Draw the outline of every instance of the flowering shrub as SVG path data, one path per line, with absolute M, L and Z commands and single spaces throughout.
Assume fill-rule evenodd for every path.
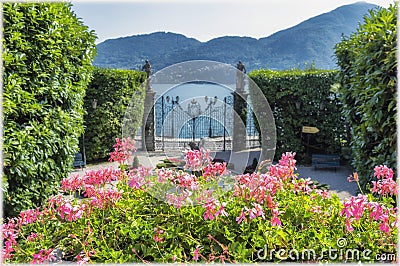
M 226 165 L 212 163 L 206 150 L 186 152 L 186 171 L 162 168 L 155 171 L 145 167 L 129 170 L 110 168 L 87 172 L 82 176 L 72 176 L 62 181 L 60 190 L 70 195 L 60 195 L 50 198 L 47 204 L 40 209 L 23 211 L 16 217 L 3 222 L 2 229 L 4 241 L 2 257 L 5 262 L 20 262 L 41 263 L 56 262 L 60 260 L 80 263 L 103 262 L 123 263 L 129 262 L 237 262 L 290 261 L 377 261 L 380 254 L 396 254 L 398 222 L 394 200 L 389 196 L 398 193 L 393 181 L 393 172 L 383 165 L 374 170 L 379 179 L 373 189 L 378 198 L 371 194 L 354 196 L 342 202 L 336 195 L 317 188 L 310 179 L 299 178 L 296 173 L 294 153 L 285 153 L 277 165 L 270 165 L 265 173 L 259 172 L 235 176 L 232 183 L 226 183 Z M 80 199 L 73 196 L 78 189 L 87 197 Z M 154 190 L 160 195 L 164 193 L 163 197 L 153 197 Z M 358 176 L 354 174 L 350 179 L 355 180 Z M 308 256 L 303 256 L 306 249 Z M 201 173 L 195 176 L 194 171 Z
M 113 150 L 110 154 L 109 162 L 117 162 L 121 165 L 129 163 L 129 161 L 132 156 L 132 152 L 136 151 L 135 143 L 136 142 L 129 137 L 128 138 L 124 138 L 122 139 L 116 138 L 116 144 L 113 145 L 114 151 Z

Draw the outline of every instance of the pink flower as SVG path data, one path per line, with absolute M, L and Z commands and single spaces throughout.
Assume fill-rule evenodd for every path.
M 197 246 L 193 253 L 193 260 L 198 261 L 199 259 L 200 254 L 199 252 L 201 248 L 201 247 L 198 246 L 198 248 Z
M 302 179 L 298 180 L 294 179 L 292 180 L 292 184 L 294 185 L 292 190 L 296 193 L 303 192 L 306 194 L 310 194 L 313 190 L 310 186 L 312 184 L 313 184 L 310 178 L 306 178 L 308 179 Z
M 89 194 L 92 199 L 91 201 L 91 205 L 92 207 L 96 207 L 100 209 L 107 208 L 115 205 L 116 201 L 119 200 L 122 195 L 122 193 L 114 189 L 108 188 L 107 190 L 103 190 L 97 189 L 91 190 L 90 194 Z
M 131 153 L 136 151 L 135 142 L 134 140 L 130 139 L 130 137 L 126 138 L 123 138 L 122 140 L 118 138 L 114 139 L 116 140 L 116 144 L 114 144 L 114 151 L 110 153 L 110 157 L 109 161 L 112 162 L 117 162 L 120 164 L 122 164 L 130 159 L 132 155 L 133 154 Z
M 376 181 L 372 181 L 373 186 L 372 191 L 374 193 L 378 193 L 378 194 L 383 196 L 388 195 L 397 195 L 398 193 L 398 187 L 396 181 L 395 181 L 392 179 L 383 179 Z
M 357 220 L 359 220 L 363 215 L 365 208 L 367 205 L 368 201 L 367 196 L 359 194 L 357 197 L 352 196 L 348 201 L 344 202 L 343 203 L 344 207 L 340 213 L 341 215 L 345 214 L 347 219 L 348 218 L 353 217 Z
M 8 240 L 7 240 L 4 242 L 5 248 L 2 249 L 2 257 L 1 255 L 2 260 L 7 259 L 11 259 L 13 255 L 12 252 L 13 254 L 14 248 L 13 250 L 13 245 L 12 241 Z
M 310 210 L 311 212 L 320 214 L 321 212 L 322 214 L 321 206 L 313 206 Z
M 295 167 L 296 161 L 294 158 L 296 154 L 297 153 L 293 153 L 287 152 L 288 153 L 284 153 L 279 161 L 278 165 L 271 165 L 268 169 L 269 174 L 278 178 L 283 181 L 290 178 L 295 178 L 296 176 L 294 172 L 297 168 Z
M 75 191 L 79 189 L 83 189 L 87 185 L 99 187 L 105 184 L 109 184 L 113 181 L 119 180 L 123 177 L 123 173 L 118 169 L 114 169 L 111 167 L 103 169 L 86 171 L 83 177 L 79 175 L 75 175 L 68 178 L 63 179 L 61 182 L 61 187 L 63 191 Z
M 351 232 L 355 229 L 351 226 L 351 222 L 350 219 L 346 219 L 346 223 L 345 221 L 346 230 L 349 232 Z
M 220 216 L 219 215 L 223 216 L 228 217 L 228 213 L 225 210 L 226 203 L 222 203 L 219 208 L 218 210 L 215 214 L 216 217 Z
M 206 209 L 203 215 L 204 220 L 208 220 L 206 219 L 212 220 L 220 215 L 225 216 L 227 217 L 228 215 L 225 210 L 224 208 L 226 204 L 225 203 L 221 204 L 219 204 L 219 201 L 212 199 L 211 199 L 202 206 L 206 208 Z
M 82 177 L 78 174 L 77 175 L 71 176 L 72 177 L 62 179 L 61 184 L 61 189 L 64 191 L 74 191 L 84 186 L 84 182 Z
M 204 169 L 204 173 L 203 176 L 207 178 L 208 177 L 210 177 L 212 179 L 216 177 L 218 177 L 226 173 L 226 162 L 222 163 L 216 162 L 218 163 L 211 163 L 207 165 Z
M 389 223 L 387 222 L 382 222 L 380 226 L 380 229 L 381 231 L 387 233 L 385 234 L 389 234 L 390 226 L 389 228 Z
M 359 180 L 358 173 L 356 172 L 354 172 L 352 176 L 351 174 L 348 178 L 348 182 L 358 182 Z
M 158 178 L 158 182 L 163 183 L 169 180 L 173 181 L 176 178 L 174 177 L 175 171 L 171 169 L 167 169 L 163 168 L 157 171 Z
M 183 190 L 179 195 L 176 195 L 172 193 L 167 193 L 166 196 L 166 200 L 167 204 L 172 205 L 174 205 L 175 208 L 181 208 L 181 206 L 185 205 L 186 200 L 189 198 L 190 194 L 188 191 Z
M 54 256 L 52 254 L 53 248 L 52 250 L 51 248 L 47 250 L 41 249 L 39 253 L 33 255 L 33 259 L 31 260 L 31 264 L 41 264 L 51 262 L 53 259 L 54 261 Z
M 374 169 L 374 176 L 378 178 L 378 179 L 383 178 L 389 179 L 393 179 L 393 177 L 394 173 L 392 169 L 384 165 L 379 165 L 381 166 L 376 166 Z
M 246 221 L 247 219 L 245 215 L 245 213 L 242 209 L 240 216 L 236 218 L 237 223 L 239 224 L 243 221 Z
M 16 218 L 15 218 L 8 220 L 8 223 L 2 224 L 1 227 L 2 234 L 4 241 L 4 246 L 5 246 L 2 250 L 2 257 L 1 255 L 2 260 L 12 258 L 13 254 L 12 253 L 14 252 L 13 245 L 17 245 L 17 241 L 16 240 L 18 237 L 19 230 L 17 229 L 21 227 L 21 224 L 16 225 Z
M 199 149 L 201 150 L 188 150 L 186 153 L 185 157 L 186 163 L 185 168 L 194 171 L 199 171 L 203 170 L 203 167 L 211 162 L 210 151 L 206 151 L 203 149 Z
M 192 190 L 190 191 L 198 190 L 199 186 L 199 184 L 196 176 L 182 171 L 178 171 L 173 181 L 177 186 L 182 188 L 185 189 Z
M 153 239 L 154 239 L 155 242 L 161 242 L 165 239 L 161 236 L 164 232 L 164 230 L 158 229 L 156 226 L 154 229 L 155 234 Z
M 30 242 L 34 242 L 35 240 L 40 238 L 40 236 L 36 233 L 31 233 L 27 238 L 28 241 Z
M 249 218 L 252 219 L 254 219 L 261 216 L 264 220 L 265 218 L 264 212 L 261 205 L 256 203 L 253 203 L 253 207 L 254 206 L 252 209 L 248 209 Z
M 152 171 L 151 167 L 149 167 L 139 166 L 139 167 L 129 172 L 128 173 L 129 180 L 128 183 L 129 186 L 134 189 L 140 189 L 144 186 L 146 185 L 150 185 L 151 183 L 150 181 L 145 179 L 151 175 L 152 175 Z
M 322 190 L 318 189 L 314 191 L 317 192 L 315 193 L 325 199 L 329 198 L 329 191 L 325 190 Z
M 18 222 L 21 225 L 25 225 L 33 223 L 42 216 L 42 213 L 38 210 L 40 209 L 31 209 L 29 210 L 28 210 L 20 212 Z
M 279 214 L 282 213 L 276 208 L 274 209 L 272 209 L 272 213 L 271 224 L 273 226 L 281 226 L 281 222 L 279 218 Z
M 217 201 L 212 197 L 208 199 L 208 200 L 204 205 L 203 203 L 203 207 L 206 209 L 203 215 L 204 220 L 210 219 L 208 220 L 214 220 L 214 215 L 216 207 L 218 201 Z

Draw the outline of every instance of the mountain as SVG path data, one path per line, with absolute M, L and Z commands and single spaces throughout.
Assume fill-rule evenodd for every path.
M 378 6 L 362 2 L 342 6 L 332 11 L 309 19 L 295 26 L 278 32 L 267 37 L 258 39 L 247 37 L 226 36 L 213 39 L 207 42 L 201 42 L 192 38 L 188 38 L 183 35 L 169 32 L 159 32 L 107 40 L 97 45 L 97 55 L 94 61 L 95 66 L 108 68 L 131 69 L 140 69 L 146 59 L 150 60 L 153 70 L 157 71 L 176 63 L 192 60 L 209 60 L 222 62 L 234 65 L 240 60 L 246 65 L 247 70 L 263 68 L 278 69 L 288 69 L 297 67 L 301 68 L 312 63 L 318 68 L 325 69 L 335 69 L 334 52 L 333 48 L 336 43 L 340 42 L 342 35 L 349 35 L 357 29 L 358 25 L 370 9 L 378 8 Z
M 157 33 L 146 34 L 107 40 L 97 45 L 97 55 L 94 61 L 94 65 L 97 66 L 109 68 L 128 69 L 139 69 L 143 65 L 145 60 L 149 59 L 152 64 L 156 57 L 157 58 L 157 62 L 168 61 L 168 54 L 178 51 L 183 52 L 190 49 L 194 49 L 202 44 L 201 42 L 192 38 L 188 38 L 180 34 L 160 32 L 155 32 Z

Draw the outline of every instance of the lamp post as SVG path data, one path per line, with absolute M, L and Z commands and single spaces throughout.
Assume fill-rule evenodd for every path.
M 209 118 L 209 138 L 213 137 L 212 136 L 212 106 L 216 104 L 217 100 L 217 96 L 213 96 L 215 97 L 211 99 L 210 100 L 208 104 L 208 107 L 206 107 L 210 109 L 209 115 L 210 113 Z M 207 103 L 209 99 L 208 96 L 205 96 L 205 99 L 206 103 Z
M 166 100 L 168 104 L 169 103 L 171 99 L 172 109 L 171 108 L 172 113 L 172 124 L 171 133 L 173 139 L 174 137 L 174 105 L 178 105 L 179 103 L 179 96 L 177 96 L 176 95 L 175 100 L 169 96 L 166 96 Z

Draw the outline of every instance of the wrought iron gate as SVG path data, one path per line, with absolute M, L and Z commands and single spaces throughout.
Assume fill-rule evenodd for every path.
M 182 150 L 188 147 L 190 141 L 205 148 L 215 150 L 230 150 L 232 145 L 233 125 L 233 96 L 227 96 L 220 100 L 216 97 L 212 98 L 207 97 L 201 98 L 194 98 L 187 103 L 181 103 L 178 95 L 174 98 L 163 95 L 156 100 L 155 107 L 155 138 L 157 150 Z

